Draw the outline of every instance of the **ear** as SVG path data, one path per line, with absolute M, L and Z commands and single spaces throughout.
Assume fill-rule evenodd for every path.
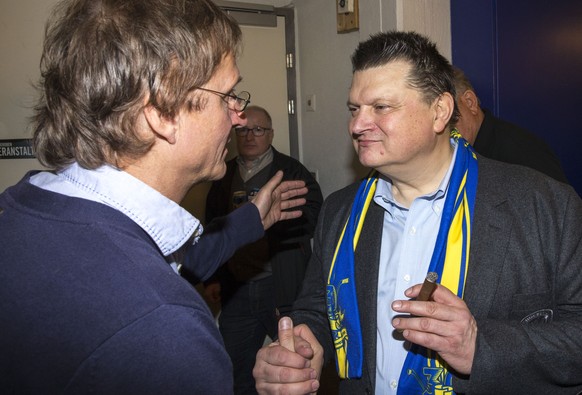
M 144 114 L 149 126 L 154 133 L 171 144 L 176 143 L 176 136 L 178 128 L 178 116 L 171 118 L 163 116 L 160 111 L 151 105 L 147 105 L 144 109 Z
M 465 105 L 470 111 L 473 115 L 477 114 L 479 111 L 479 104 L 478 99 L 474 91 L 470 90 L 466 90 L 461 96 L 460 94 L 460 100 L 462 100 Z
M 274 137 L 274 131 L 276 130 L 272 129 L 269 133 L 269 144 L 272 144 Z
M 434 113 L 434 130 L 438 133 L 444 131 L 453 113 L 454 107 L 454 100 L 451 94 L 447 92 L 445 92 L 438 97 L 434 105 L 435 112 Z

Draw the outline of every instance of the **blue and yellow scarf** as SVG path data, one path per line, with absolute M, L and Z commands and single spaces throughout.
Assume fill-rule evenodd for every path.
M 346 379 L 362 377 L 363 353 L 362 338 L 355 285 L 354 268 L 354 254 L 369 205 L 373 198 L 378 178 L 377 173 L 373 172 L 370 176 L 363 180 L 357 192 L 352 208 L 337 245 L 330 270 L 327 287 L 327 312 L 336 351 L 336 366 L 340 377 Z M 463 139 L 457 131 L 453 130 L 450 135 L 459 143 L 451 176 L 435 247 L 428 270 L 438 274 L 439 283 L 462 298 L 468 266 L 471 228 L 471 222 L 477 186 L 477 161 L 475 153 L 467 141 Z M 397 394 L 433 394 L 437 392 L 443 394 L 453 394 L 451 383 L 451 376 L 445 365 L 433 351 L 415 345 L 408 353 L 401 374 Z

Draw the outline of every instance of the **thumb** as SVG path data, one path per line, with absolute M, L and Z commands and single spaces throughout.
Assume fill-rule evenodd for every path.
M 272 195 L 273 193 L 281 183 L 284 174 L 282 170 L 278 170 L 272 178 L 265 184 L 263 186 L 259 192 L 263 191 L 265 198 L 269 200 L 270 201 L 273 197 Z
M 280 345 L 291 351 L 295 352 L 294 340 L 293 327 L 293 323 L 290 317 L 282 317 L 278 323 L 278 338 Z
M 268 184 L 270 188 L 274 190 L 280 183 L 282 181 L 283 177 L 284 174 L 282 170 L 278 170 L 275 174 L 267 183 Z

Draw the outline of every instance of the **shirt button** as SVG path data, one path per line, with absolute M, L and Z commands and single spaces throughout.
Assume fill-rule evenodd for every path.
M 404 281 L 409 282 L 410 282 L 411 278 L 412 277 L 408 274 L 404 275 Z
M 397 388 L 398 384 L 399 383 L 395 380 L 391 380 L 390 383 L 391 388 L 394 390 Z
M 416 229 L 414 226 L 410 228 L 409 233 L 411 235 L 415 235 L 416 233 Z

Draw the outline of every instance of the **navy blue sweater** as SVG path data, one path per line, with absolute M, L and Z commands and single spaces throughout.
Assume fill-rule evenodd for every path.
M 126 216 L 102 204 L 45 191 L 28 183 L 26 178 L 17 185 L 6 190 L 0 197 L 0 393 L 5 394 L 17 393 L 38 394 L 227 394 L 232 392 L 232 367 L 209 309 L 195 289 L 173 271 L 147 234 Z

